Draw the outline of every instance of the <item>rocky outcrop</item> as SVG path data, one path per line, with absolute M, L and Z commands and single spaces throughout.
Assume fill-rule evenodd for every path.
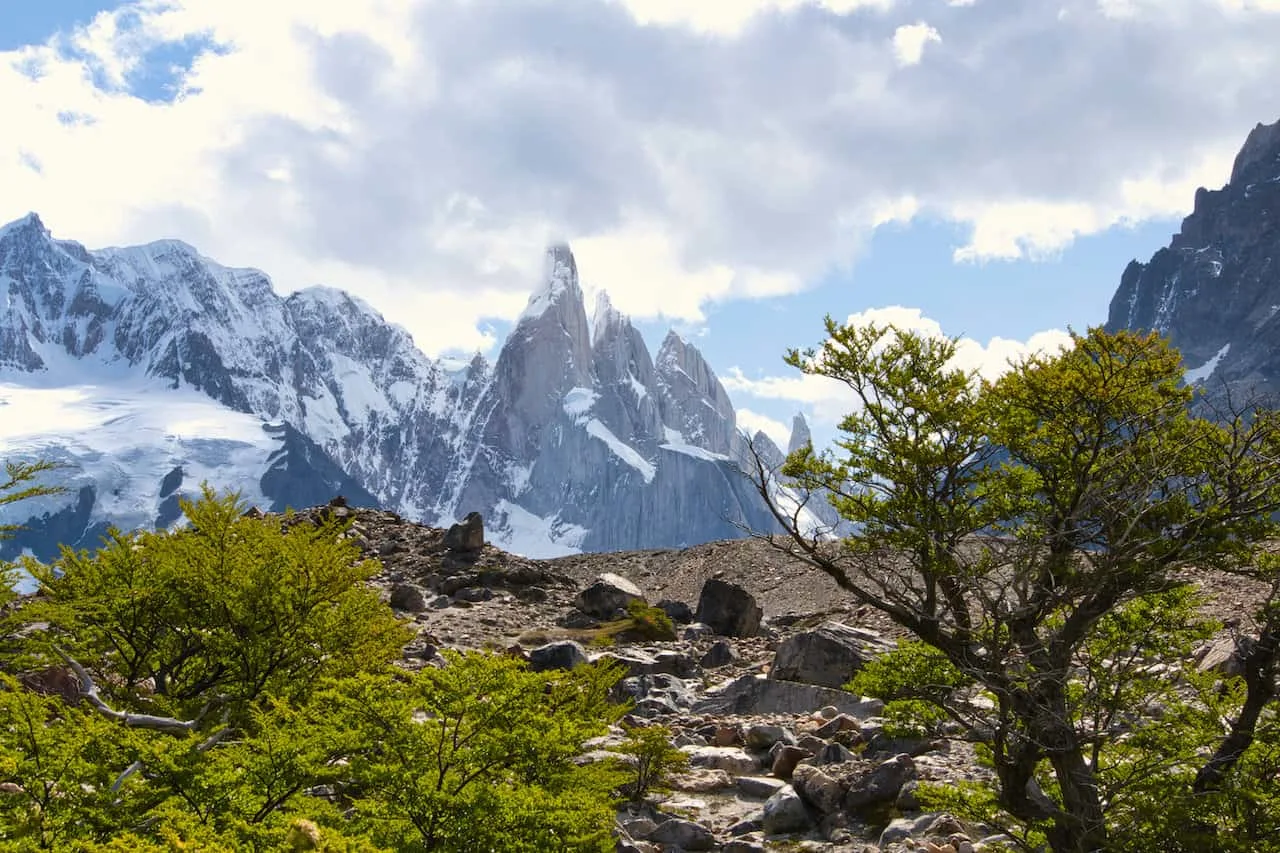
M 1189 382 L 1220 389 L 1224 382 L 1248 393 L 1275 394 L 1280 388 L 1280 124 L 1255 126 L 1236 158 L 1228 183 L 1219 190 L 1198 189 L 1193 208 L 1168 246 L 1157 251 L 1147 263 L 1130 262 L 1110 305 L 1107 329 L 1154 330 L 1166 335 L 1182 352 Z

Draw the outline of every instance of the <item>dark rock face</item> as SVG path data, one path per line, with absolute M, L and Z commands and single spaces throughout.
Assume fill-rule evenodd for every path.
M 738 637 L 752 637 L 758 635 L 763 612 L 752 595 L 740 586 L 714 578 L 706 581 L 701 591 L 695 616 L 697 621 L 708 625 L 716 634 Z
M 1210 391 L 1224 382 L 1241 389 L 1270 395 L 1280 390 L 1280 124 L 1258 125 L 1249 135 L 1234 164 L 1229 183 L 1218 190 L 1197 190 L 1194 207 L 1167 248 L 1160 249 L 1146 264 L 1131 261 L 1110 304 L 1107 329 L 1153 330 L 1167 335 L 1182 352 L 1191 382 L 1203 382 Z

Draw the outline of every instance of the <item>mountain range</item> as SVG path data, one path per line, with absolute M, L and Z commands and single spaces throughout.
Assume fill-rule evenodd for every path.
M 169 525 L 180 518 L 179 497 L 195 495 L 200 483 L 239 490 L 247 501 L 270 510 L 314 505 L 341 493 L 352 505 L 385 507 L 410 519 L 443 526 L 478 510 L 494 543 L 529 556 L 684 546 L 772 527 L 772 519 L 740 467 L 748 448 L 726 391 L 698 349 L 672 331 L 653 356 L 638 330 L 601 295 L 588 317 L 574 256 L 567 244 L 548 247 L 542 277 L 493 364 L 478 355 L 465 365 L 430 359 L 408 334 L 360 300 L 338 290 L 315 286 L 281 298 L 259 270 L 225 268 L 178 240 L 91 251 L 73 241 L 55 239 L 35 213 L 0 228 L 0 291 L 8 296 L 0 313 L 0 458 L 59 461 L 64 494 L 0 509 L 0 522 L 26 525 L 19 538 L 0 544 L 0 559 L 26 550 L 46 559 L 62 544 L 91 547 L 112 524 L 123 529 Z M 1252 130 L 1221 190 L 1199 190 L 1179 232 L 1146 263 L 1130 262 L 1110 305 L 1106 327 L 1159 331 L 1185 355 L 1188 382 L 1272 394 L 1280 389 L 1280 134 L 1279 122 Z M 780 461 L 785 454 L 761 433 L 752 442 L 766 460 Z M 810 441 L 808 425 L 797 417 L 788 452 Z M 834 521 L 826 506 L 810 522 Z
M 318 286 L 281 298 L 261 271 L 223 267 L 178 240 L 92 251 L 75 242 L 55 239 L 35 213 L 0 229 L 0 288 L 8 297 L 0 318 L 0 456 L 11 460 L 43 458 L 62 463 L 66 494 L 23 505 L 2 519 L 27 528 L 0 556 L 26 550 L 46 558 L 61 544 L 92 546 L 111 524 L 123 529 L 167 525 L 179 518 L 178 497 L 194 494 L 202 481 L 237 491 L 264 510 L 308 506 L 341 494 L 353 505 L 386 507 L 414 520 L 443 525 L 479 510 L 495 542 L 531 556 L 684 545 L 740 535 L 740 525 L 766 529 L 772 520 L 737 464 L 747 448 L 727 393 L 697 349 L 673 331 L 653 357 L 638 330 L 601 295 L 588 319 L 574 257 L 566 244 L 548 248 L 541 282 L 492 365 L 479 355 L 462 367 L 426 357 L 406 333 L 356 297 Z M 762 433 L 755 440 L 772 457 L 782 454 Z M 794 440 L 807 440 L 808 426 L 799 419 Z

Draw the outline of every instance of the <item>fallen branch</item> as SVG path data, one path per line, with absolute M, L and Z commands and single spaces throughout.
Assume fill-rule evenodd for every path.
M 212 705 L 208 703 L 194 719 L 188 720 L 122 711 L 111 708 L 99 695 L 97 686 L 92 677 L 84 667 L 61 649 L 55 646 L 54 651 L 70 666 L 80 683 L 82 696 L 100 714 L 106 718 L 132 728 L 139 728 L 175 734 L 194 732 L 199 726 L 202 719 Z

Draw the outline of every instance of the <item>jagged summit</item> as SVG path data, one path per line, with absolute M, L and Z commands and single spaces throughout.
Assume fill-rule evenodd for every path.
M 1197 189 L 1193 208 L 1168 246 L 1157 251 L 1147 263 L 1130 262 L 1110 305 L 1108 329 L 1154 330 L 1167 335 L 1181 351 L 1188 370 L 1187 382 L 1237 385 L 1248 394 L 1280 392 L 1280 237 L 1280 124 L 1255 126 L 1235 159 L 1229 183 L 1217 190 Z
M 580 286 L 576 262 L 568 243 L 557 243 L 551 245 L 545 250 L 542 279 L 540 285 L 531 295 L 525 309 L 520 318 L 520 322 L 538 318 L 554 306 L 567 302 L 576 302 L 580 307 L 583 302 L 583 296 Z
M 1247 179 L 1246 173 L 1255 167 L 1259 167 L 1267 175 L 1274 176 L 1280 173 L 1280 120 L 1270 125 L 1260 123 L 1253 128 L 1235 159 L 1229 183 L 1235 184 Z
M 798 413 L 793 417 L 792 428 L 787 449 L 788 456 L 804 447 L 812 445 L 812 437 L 810 428 L 807 421 L 802 413 Z
M 29 212 L 24 216 L 6 224 L 0 226 L 0 238 L 14 232 L 25 230 L 43 234 L 48 236 L 50 232 L 36 212 Z

